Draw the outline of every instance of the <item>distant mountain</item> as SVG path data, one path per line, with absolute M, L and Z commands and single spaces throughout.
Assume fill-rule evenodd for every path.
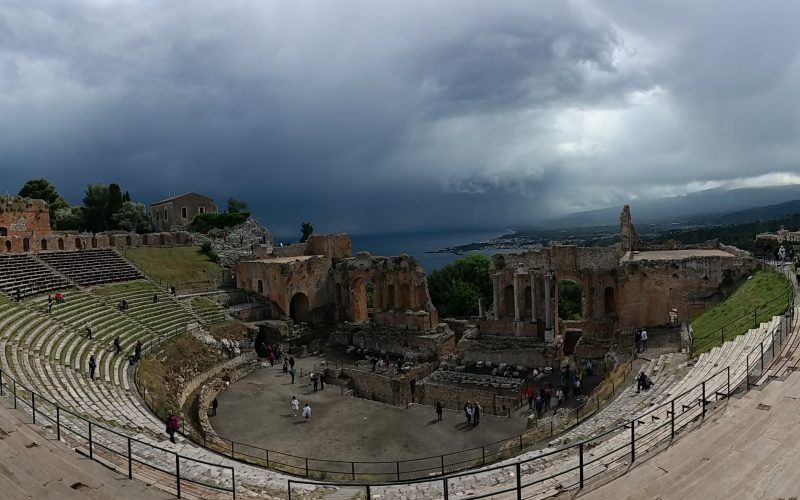
M 683 225 L 702 224 L 733 224 L 768 218 L 774 219 L 782 216 L 800 212 L 793 207 L 800 206 L 800 185 L 760 188 L 747 188 L 732 190 L 712 189 L 680 196 L 651 200 L 631 201 L 630 205 L 634 224 L 640 226 L 651 224 L 666 224 L 675 223 Z M 618 224 L 622 205 L 613 207 L 571 214 L 533 224 L 531 229 L 547 229 L 609 225 Z

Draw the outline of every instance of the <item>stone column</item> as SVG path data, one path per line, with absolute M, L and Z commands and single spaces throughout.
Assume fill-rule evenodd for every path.
M 531 323 L 537 323 L 536 310 L 536 284 L 538 277 L 536 272 L 532 268 L 529 272 L 530 277 L 531 289 L 531 306 L 532 310 L 531 313 Z
M 517 323 L 520 319 L 519 294 L 519 278 L 520 276 L 518 272 L 515 272 L 513 276 L 513 282 L 514 304 L 514 319 Z
M 553 316 L 551 295 L 551 291 L 553 275 L 551 271 L 545 273 L 544 277 L 545 293 L 545 341 L 551 341 L 554 339 L 553 326 Z
M 493 304 L 494 317 L 495 321 L 499 319 L 499 300 L 500 296 L 499 289 L 500 273 L 495 273 L 493 276 L 493 298 L 494 306 Z

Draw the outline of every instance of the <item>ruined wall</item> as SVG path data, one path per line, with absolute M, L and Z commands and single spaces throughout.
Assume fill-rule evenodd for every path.
M 0 197 L 0 237 L 23 237 L 46 236 L 51 231 L 48 207 L 46 202 L 42 200 L 17 197 Z
M 348 258 L 352 256 L 352 244 L 348 234 L 335 234 L 321 235 L 311 234 L 307 242 L 306 253 L 312 255 L 324 255 L 328 256 L 332 259 Z
M 677 310 L 679 321 L 688 321 L 705 309 L 706 304 L 719 302 L 724 296 L 723 291 L 760 268 L 761 264 L 754 259 L 743 257 L 694 257 L 681 260 L 654 260 L 626 262 L 623 268 L 623 276 L 619 284 L 620 291 L 619 328 L 630 329 L 645 325 L 653 326 L 670 324 L 670 310 Z
M 455 351 L 455 334 L 443 324 L 437 327 L 438 332 L 422 335 L 417 333 L 389 328 L 371 329 L 361 329 L 351 332 L 335 332 L 329 337 L 334 343 L 343 346 L 352 346 L 376 352 L 385 352 L 395 356 L 402 356 L 408 360 L 436 360 Z
M 416 388 L 417 395 L 416 402 L 421 404 L 434 406 L 438 400 L 445 409 L 462 410 L 466 402 L 478 402 L 484 414 L 503 416 L 508 416 L 516 403 L 516 398 L 477 388 L 460 385 L 441 384 L 431 380 L 426 379 Z
M 419 389 L 419 383 L 436 368 L 434 362 L 422 365 L 415 366 L 399 377 L 391 377 L 368 371 L 349 368 L 339 368 L 338 378 L 349 378 L 355 395 L 362 398 L 399 406 L 404 406 L 415 402 Z
M 466 336 L 459 341 L 456 347 L 459 357 L 467 364 L 478 361 L 489 361 L 496 365 L 503 363 L 539 369 L 548 366 L 554 368 L 558 367 L 563 356 L 560 342 L 546 343 L 534 338 L 516 337 L 494 337 L 482 335 L 471 339 Z
M 114 248 L 119 250 L 132 247 L 151 246 L 164 246 L 187 245 L 191 244 L 191 238 L 189 234 L 184 232 L 154 233 L 142 235 L 134 233 L 124 233 L 120 232 L 95 234 L 71 232 L 49 232 L 44 235 L 33 237 L 0 237 L 0 252 L 21 252 L 69 251 L 99 248 Z

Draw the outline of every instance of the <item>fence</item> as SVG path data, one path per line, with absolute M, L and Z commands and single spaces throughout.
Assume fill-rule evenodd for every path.
M 335 487 L 344 494 L 356 498 L 381 498 L 399 495 L 448 499 L 452 495 L 462 500 L 468 500 L 493 497 L 514 492 L 519 500 L 525 495 L 538 496 L 545 491 L 530 492 L 533 487 L 547 488 L 551 497 L 566 490 L 585 487 L 586 482 L 601 475 L 620 474 L 642 457 L 651 455 L 673 442 L 680 433 L 701 425 L 707 414 L 723 406 L 716 403 L 726 400 L 736 393 L 749 390 L 753 380 L 762 377 L 767 366 L 786 341 L 794 322 L 795 309 L 792 305 L 777 326 L 747 354 L 746 362 L 738 366 L 729 366 L 702 379 L 698 384 L 644 413 L 603 433 L 573 444 L 542 453 L 535 457 L 467 472 L 444 475 L 439 477 L 399 482 L 368 483 L 364 482 L 325 482 L 296 479 L 288 480 L 288 499 L 310 485 Z M 483 484 L 475 484 L 483 479 Z
M 760 323 L 777 314 L 781 314 L 793 303 L 793 293 L 791 290 L 786 293 L 781 293 L 770 299 L 759 307 L 754 308 L 752 313 L 748 313 L 720 327 L 716 330 L 700 339 L 693 336 L 692 340 L 690 357 L 715 347 L 721 345 L 728 339 L 734 338 L 752 328 L 757 327 Z
M 236 498 L 236 481 L 234 468 L 189 457 L 126 435 L 87 419 L 53 402 L 20 383 L 5 371 L 0 368 L 0 395 L 12 399 L 14 408 L 30 413 L 33 424 L 48 422 L 54 431 L 57 440 L 66 442 L 91 459 L 97 461 L 130 479 L 137 478 L 148 483 L 156 482 L 163 487 L 174 483 L 174 489 L 168 487 L 164 488 L 179 498 L 186 492 L 192 497 L 211 498 Z M 214 475 L 221 478 L 227 471 L 230 480 L 217 480 L 209 479 Z M 208 474 L 209 469 L 218 474 Z

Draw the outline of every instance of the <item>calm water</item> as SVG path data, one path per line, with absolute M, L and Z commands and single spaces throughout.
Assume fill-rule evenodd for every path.
M 435 269 L 441 268 L 462 256 L 449 253 L 425 253 L 431 250 L 482 241 L 500 236 L 510 231 L 501 229 L 494 231 L 464 231 L 445 233 L 417 233 L 378 235 L 352 235 L 353 252 L 366 251 L 373 255 L 394 256 L 404 254 L 413 255 L 428 273 Z

